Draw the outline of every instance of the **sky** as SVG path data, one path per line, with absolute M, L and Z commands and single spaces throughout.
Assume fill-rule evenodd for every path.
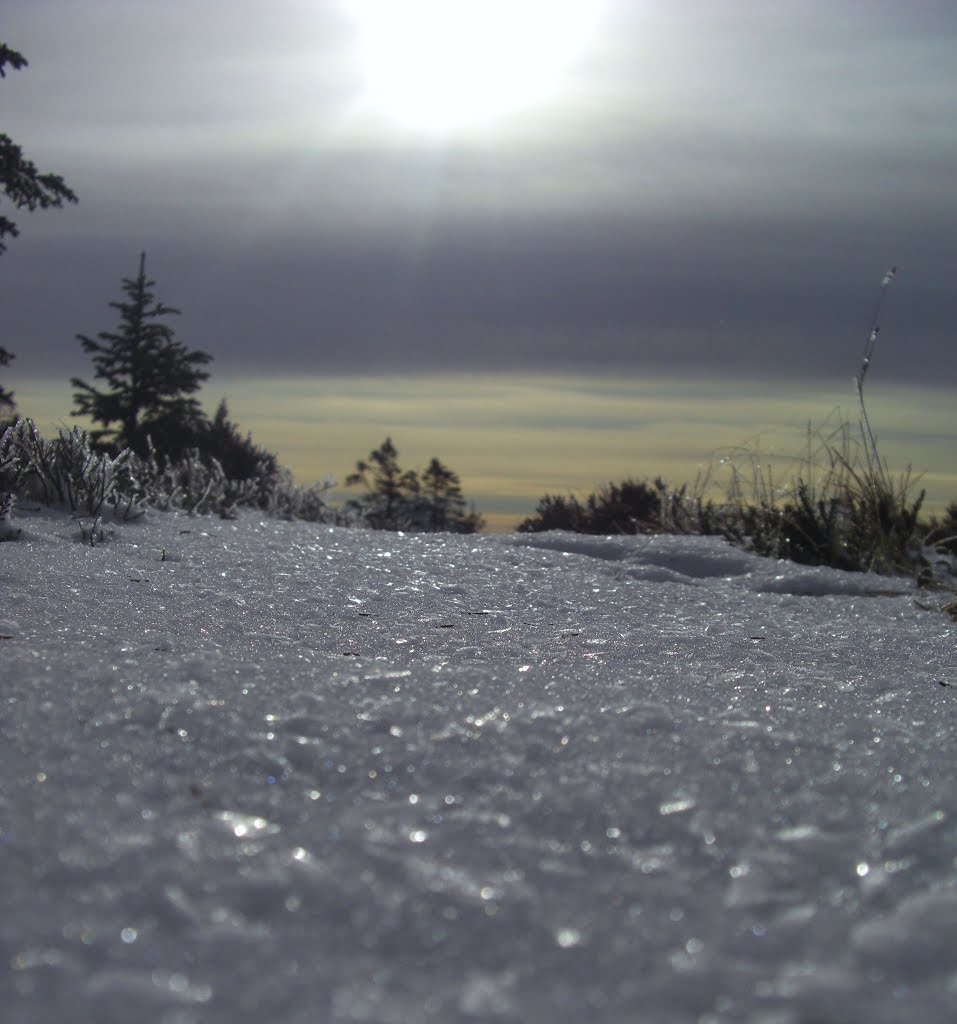
M 880 339 L 866 386 L 871 418 L 892 469 L 914 466 L 937 506 L 957 497 L 952 389 L 957 381 L 957 132 L 957 11 L 951 2 L 803 2 L 612 0 L 472 4 L 420 0 L 287 0 L 283 3 L 119 0 L 6 0 L 2 36 L 31 62 L 0 82 L 1 126 L 42 169 L 60 172 L 81 199 L 74 208 L 15 216 L 22 233 L 0 258 L 0 343 L 17 355 L 2 380 L 38 424 L 73 421 L 69 377 L 91 374 L 76 335 L 112 329 L 121 278 L 134 275 L 141 250 L 160 298 L 183 312 L 175 322 L 178 340 L 214 356 L 204 401 L 211 412 L 225 394 L 234 418 L 308 483 L 332 473 L 339 480 L 388 434 L 409 466 L 440 455 L 494 526 L 523 517 L 545 491 L 585 493 L 607 480 L 661 474 L 677 484 L 710 472 L 729 449 L 798 456 L 806 425 L 857 412 L 853 384 L 885 270 L 900 267 L 882 309 Z

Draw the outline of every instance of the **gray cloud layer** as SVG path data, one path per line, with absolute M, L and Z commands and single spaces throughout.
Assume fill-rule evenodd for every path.
M 32 67 L 2 81 L 6 129 L 40 163 L 62 172 L 82 197 L 77 209 L 19 218 L 23 235 L 0 261 L 0 340 L 29 367 L 82 366 L 74 335 L 112 327 L 110 302 L 144 247 L 161 297 L 184 310 L 179 334 L 234 372 L 334 372 L 552 369 L 807 377 L 853 374 L 882 272 L 893 262 L 903 268 L 887 304 L 880 357 L 889 379 L 956 383 L 957 163 L 957 11 L 950 2 L 759 3 L 755 0 L 611 3 L 598 44 L 559 103 L 500 125 L 494 135 L 429 146 L 349 115 L 357 85 L 350 26 L 336 3 L 234 4 L 195 2 L 11 0 L 5 15 L 6 41 L 27 53 Z

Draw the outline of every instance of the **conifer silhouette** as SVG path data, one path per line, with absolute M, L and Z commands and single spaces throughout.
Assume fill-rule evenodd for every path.
M 121 314 L 117 332 L 99 332 L 95 339 L 77 334 L 85 351 L 92 356 L 96 379 L 105 381 L 108 387 L 102 391 L 78 378 L 70 379 L 75 389 L 73 414 L 88 416 L 104 428 L 90 432 L 94 442 L 108 447 L 129 448 L 141 456 L 147 452 L 149 436 L 158 450 L 188 446 L 203 418 L 197 399 L 190 397 L 210 375 L 203 368 L 213 358 L 203 351 L 191 351 L 174 337 L 174 330 L 161 319 L 180 312 L 154 299 L 154 283 L 145 276 L 145 253 L 142 253 L 137 277 L 121 282 L 127 300 L 109 304 Z

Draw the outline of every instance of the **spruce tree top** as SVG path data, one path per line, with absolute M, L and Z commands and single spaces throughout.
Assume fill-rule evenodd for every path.
M 96 379 L 105 381 L 109 388 L 100 390 L 78 378 L 73 378 L 75 414 L 88 416 L 106 429 L 91 432 L 95 441 L 132 449 L 142 455 L 147 449 L 147 435 L 169 436 L 171 426 L 189 424 L 202 417 L 199 402 L 188 396 L 197 391 L 210 374 L 202 368 L 213 358 L 205 352 L 188 350 L 175 336 L 173 328 L 161 319 L 180 312 L 155 299 L 152 289 L 156 283 L 146 278 L 144 252 L 140 257 L 138 275 L 132 279 L 123 279 L 122 286 L 127 300 L 108 303 L 119 312 L 120 321 L 116 332 L 99 332 L 94 339 L 84 335 L 77 335 L 84 349 L 92 358 Z

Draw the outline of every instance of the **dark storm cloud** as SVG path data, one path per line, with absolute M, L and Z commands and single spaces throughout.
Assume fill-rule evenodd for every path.
M 468 224 L 434 229 L 425 242 L 383 232 L 362 238 L 261 239 L 241 252 L 196 240 L 188 247 L 165 241 L 149 248 L 149 267 L 162 297 L 183 310 L 177 332 L 236 371 L 325 373 L 513 369 L 607 370 L 658 373 L 820 377 L 854 374 L 885 265 L 902 252 L 901 270 L 885 303 L 879 363 L 892 379 L 918 381 L 932 363 L 935 382 L 957 379 L 953 326 L 957 319 L 957 300 L 932 252 L 925 254 L 920 240 L 897 235 L 893 249 L 876 232 L 847 235 L 840 225 L 743 224 L 740 220 L 694 227 L 649 223 L 513 224 L 507 231 Z M 120 277 L 135 273 L 136 250 L 129 246 L 121 257 L 113 240 L 92 248 L 62 245 L 56 258 L 19 254 L 7 279 L 25 290 L 46 279 L 57 301 L 42 307 L 43 332 L 35 327 L 36 306 L 23 304 L 23 319 L 8 318 L 7 337 L 28 336 L 47 361 L 56 359 L 78 331 L 87 333 L 114 325 L 107 302 L 118 297 Z
M 0 85 L 14 115 L 8 131 L 62 173 L 81 195 L 80 207 L 31 219 L 2 262 L 1 340 L 37 371 L 82 360 L 73 335 L 112 327 L 110 302 L 144 247 L 161 296 L 184 311 L 177 331 L 232 371 L 326 373 L 544 369 L 764 377 L 853 375 L 882 273 L 891 262 L 902 267 L 886 305 L 879 359 L 893 380 L 957 381 L 955 276 L 957 225 L 957 72 L 952 68 L 957 19 L 951 4 L 841 3 L 824 10 L 805 3 L 612 4 L 605 39 L 562 108 L 503 131 L 500 138 L 429 147 L 347 121 L 355 70 L 348 57 L 349 28 L 333 4 L 235 5 L 225 19 L 222 4 L 14 1 L 6 29 L 34 66 Z

